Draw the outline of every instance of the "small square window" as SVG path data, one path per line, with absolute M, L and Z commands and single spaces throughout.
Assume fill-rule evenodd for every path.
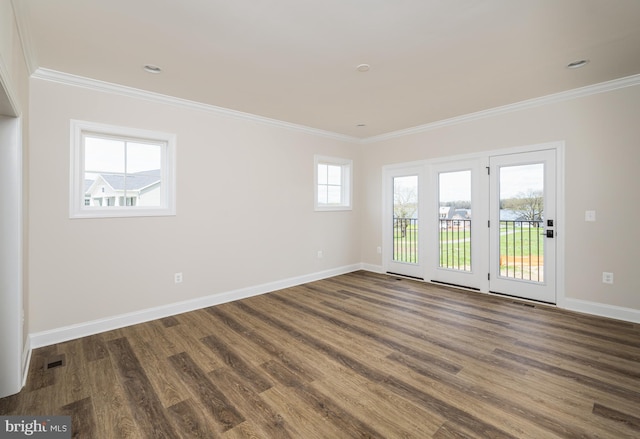
M 321 211 L 338 210 L 351 210 L 352 165 L 352 161 L 347 159 L 319 156 L 315 155 L 315 210 Z
M 79 218 L 175 215 L 175 135 L 163 133 L 78 121 L 71 121 L 71 161 L 70 218 Z

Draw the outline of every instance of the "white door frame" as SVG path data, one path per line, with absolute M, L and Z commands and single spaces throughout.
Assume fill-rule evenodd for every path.
M 20 112 L 13 94 L 8 86 L 6 70 L 0 62 L 0 98 L 5 114 L 8 107 L 13 114 L 0 115 L 0 213 L 0 295 L 0 398 L 20 391 L 23 384 L 23 228 L 23 169 L 22 126 L 19 116 Z

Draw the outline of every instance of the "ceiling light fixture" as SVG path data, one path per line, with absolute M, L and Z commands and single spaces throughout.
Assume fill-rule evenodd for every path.
M 145 65 L 144 64 L 143 68 L 146 72 L 154 74 L 158 74 L 162 72 L 162 69 L 159 67 L 155 65 L 149 64 Z
M 357 71 L 362 72 L 366 72 L 370 70 L 370 65 L 366 64 L 361 64 L 357 66 Z
M 586 59 L 582 59 L 584 60 L 580 60 L 569 63 L 566 67 L 570 69 L 575 69 L 583 67 L 590 62 Z
M 360 127 L 364 127 L 367 125 L 363 123 L 360 123 L 355 126 Z

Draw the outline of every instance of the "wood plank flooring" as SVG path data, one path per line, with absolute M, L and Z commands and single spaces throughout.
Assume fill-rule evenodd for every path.
M 566 312 L 542 305 L 537 305 L 367 272 L 358 272 L 34 350 L 26 388 L 19 394 L 0 400 L 0 415 L 71 415 L 76 438 L 497 438 L 640 438 L 640 325 Z M 46 370 L 46 364 L 58 361 L 63 365 Z

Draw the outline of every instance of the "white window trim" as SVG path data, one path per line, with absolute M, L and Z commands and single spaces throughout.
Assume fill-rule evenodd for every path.
M 318 155 L 314 155 L 314 201 L 315 211 L 339 211 L 352 210 L 353 169 L 353 165 L 352 160 L 347 159 Z M 322 204 L 318 203 L 318 164 L 338 165 L 342 167 L 341 198 L 342 202 L 339 204 Z
M 71 120 L 70 137 L 71 149 L 70 158 L 70 218 L 99 218 L 122 217 L 171 216 L 176 214 L 175 190 L 176 184 L 176 166 L 175 159 L 176 135 L 168 133 L 76 120 Z M 82 133 L 92 133 L 120 137 L 157 141 L 166 143 L 166 147 L 163 151 L 161 167 L 162 171 L 161 179 L 162 205 L 158 207 L 126 206 L 116 206 L 107 208 L 84 205 L 84 150 L 82 142 Z

